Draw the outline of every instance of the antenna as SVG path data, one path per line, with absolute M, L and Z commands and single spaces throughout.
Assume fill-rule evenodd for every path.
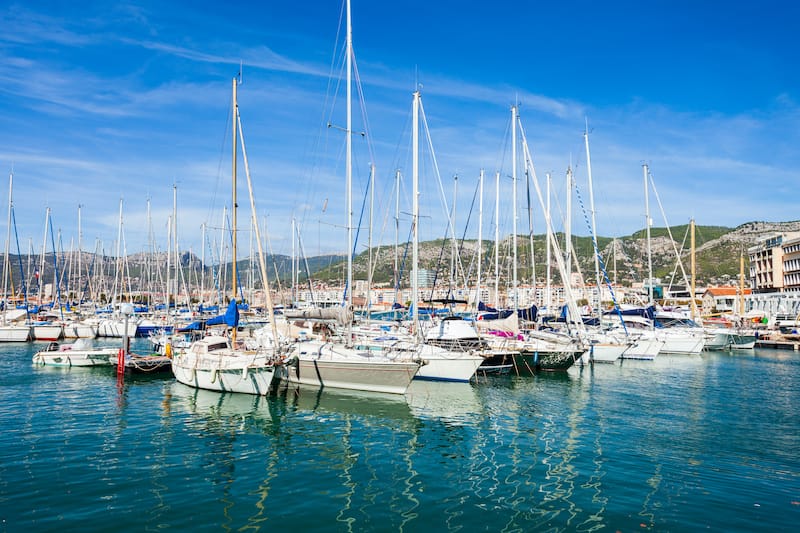
M 238 81 L 238 85 L 241 85 L 243 82 L 243 63 L 241 59 L 240 62 L 240 67 L 237 75 Z

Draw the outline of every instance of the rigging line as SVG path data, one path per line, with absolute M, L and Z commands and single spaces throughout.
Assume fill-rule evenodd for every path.
M 404 245 L 404 251 L 402 259 L 398 269 L 397 281 L 395 287 L 395 301 L 397 304 L 397 298 L 401 282 L 403 272 L 405 271 L 405 267 L 408 253 L 408 249 L 410 245 L 413 231 L 413 227 L 410 226 L 407 239 Z
M 55 244 L 55 238 L 53 230 L 52 221 L 52 217 L 48 218 L 50 232 L 51 242 L 53 249 L 54 276 L 56 285 L 55 290 L 56 288 L 57 299 L 59 307 L 61 320 L 64 319 L 62 306 L 61 305 L 61 300 L 60 283 L 58 265 L 57 254 L 57 250 Z M 42 276 L 45 274 L 42 272 Z
M 296 229 L 299 248 L 300 248 L 300 253 L 303 258 L 309 291 L 312 305 L 317 305 L 315 297 L 311 278 L 311 274 L 308 261 L 307 256 L 305 252 L 300 229 L 298 226 Z
M 435 175 L 439 186 L 440 200 L 442 203 L 443 212 L 447 215 L 447 223 L 446 233 L 450 233 L 451 237 L 455 240 L 455 232 L 452 219 L 451 220 L 450 211 L 441 178 L 438 162 L 436 158 L 425 112 L 420 98 L 420 112 L 423 126 L 430 151 L 430 155 Z
M 622 316 L 621 310 L 606 269 L 605 263 L 599 250 L 588 216 L 579 188 L 576 183 L 575 191 L 579 204 L 589 231 L 592 235 L 592 242 L 595 255 L 599 263 L 600 269 L 603 275 L 604 280 L 609 290 L 616 314 L 617 314 L 624 331 L 626 337 L 629 336 L 629 332 Z M 602 306 L 598 311 L 598 322 L 602 323 Z M 598 293 L 598 301 L 601 301 L 601 295 Z M 598 285 L 598 292 L 601 290 Z
M 15 212 L 13 204 L 11 208 L 12 219 L 16 241 L 18 262 L 19 262 L 21 284 L 21 288 L 23 293 L 23 301 L 26 312 L 26 317 L 30 320 L 30 315 L 29 304 L 27 296 L 27 285 L 25 277 L 19 243 L 19 240 L 15 217 Z
M 681 269 L 686 287 L 690 286 L 689 280 L 684 268 L 679 251 L 678 251 L 667 220 L 666 215 L 653 179 L 652 174 L 648 168 L 648 181 L 653 190 L 663 218 L 664 218 L 665 225 L 670 239 L 673 245 L 673 248 L 676 255 L 676 259 Z M 695 308 L 694 298 L 692 298 L 692 307 Z
M 369 194 L 369 182 L 368 182 L 366 191 L 362 198 L 362 202 L 356 233 L 353 240 L 353 247 L 351 251 L 350 250 L 352 261 L 357 257 L 356 251 L 358 246 L 358 239 L 360 234 L 363 218 L 366 208 L 366 201 Z M 346 305 L 348 291 L 347 280 L 345 284 L 343 296 L 342 305 Z
M 471 269 L 474 262 L 474 255 L 472 260 L 470 263 L 469 271 L 465 272 L 461 263 L 461 257 L 463 252 L 464 244 L 469 225 L 474 209 L 479 190 L 480 183 L 479 181 L 476 185 L 465 226 L 464 225 L 464 230 L 459 244 L 457 258 L 457 264 L 462 266 L 462 273 L 464 280 L 464 285 L 466 288 L 468 277 L 471 273 Z

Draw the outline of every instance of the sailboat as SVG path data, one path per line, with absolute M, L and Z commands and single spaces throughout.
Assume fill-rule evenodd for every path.
M 346 11 L 346 59 L 347 123 L 345 131 L 346 137 L 346 197 L 348 250 L 346 287 L 340 326 L 345 332 L 333 333 L 325 338 L 296 343 L 293 348 L 291 362 L 288 366 L 286 378 L 289 382 L 321 387 L 403 394 L 420 368 L 421 360 L 415 356 L 415 352 L 380 343 L 368 342 L 354 342 L 352 327 L 353 316 L 352 297 L 352 182 L 352 82 L 353 66 L 352 29 L 350 4 L 348 0 Z
M 7 235 L 4 253 L 3 278 L 3 295 L 2 322 L 0 325 L 0 342 L 26 342 L 31 337 L 31 327 L 22 323 L 27 317 L 27 310 L 9 310 L 8 285 L 9 276 L 11 275 L 11 267 L 9 254 L 11 233 L 13 206 L 12 196 L 13 182 L 13 173 L 10 173 L 9 180 L 9 194 L 7 228 Z
M 237 128 L 240 124 L 237 100 L 237 78 L 233 78 L 232 119 L 233 127 L 232 198 L 233 213 L 232 222 L 233 239 L 232 254 L 232 295 L 228 309 L 224 316 L 224 324 L 230 328 L 230 335 L 210 335 L 194 342 L 187 350 L 172 353 L 172 347 L 168 344 L 165 355 L 172 355 L 172 371 L 177 381 L 192 387 L 223 392 L 233 392 L 260 395 L 266 395 L 271 391 L 276 374 L 276 368 L 281 368 L 275 354 L 278 339 L 274 337 L 272 346 L 261 345 L 253 349 L 235 341 L 239 317 L 236 295 L 237 289 L 236 266 L 237 262 L 236 231 L 237 195 Z M 269 287 L 266 272 L 261 272 L 264 277 L 265 292 L 269 297 Z

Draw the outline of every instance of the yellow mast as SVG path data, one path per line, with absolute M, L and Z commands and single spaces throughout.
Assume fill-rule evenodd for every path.
M 739 316 L 744 318 L 744 260 L 743 249 L 740 253 L 740 271 L 739 276 L 740 280 L 739 289 Z
M 690 227 L 691 269 L 691 285 L 690 289 L 691 305 L 691 316 L 692 320 L 695 320 L 697 314 L 695 292 L 696 274 L 695 239 L 695 223 L 693 218 L 690 222 Z

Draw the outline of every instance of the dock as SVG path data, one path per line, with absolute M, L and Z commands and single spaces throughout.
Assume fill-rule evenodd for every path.
M 774 349 L 791 350 L 796 351 L 800 351 L 800 341 L 788 340 L 756 340 L 755 347 L 759 348 Z

